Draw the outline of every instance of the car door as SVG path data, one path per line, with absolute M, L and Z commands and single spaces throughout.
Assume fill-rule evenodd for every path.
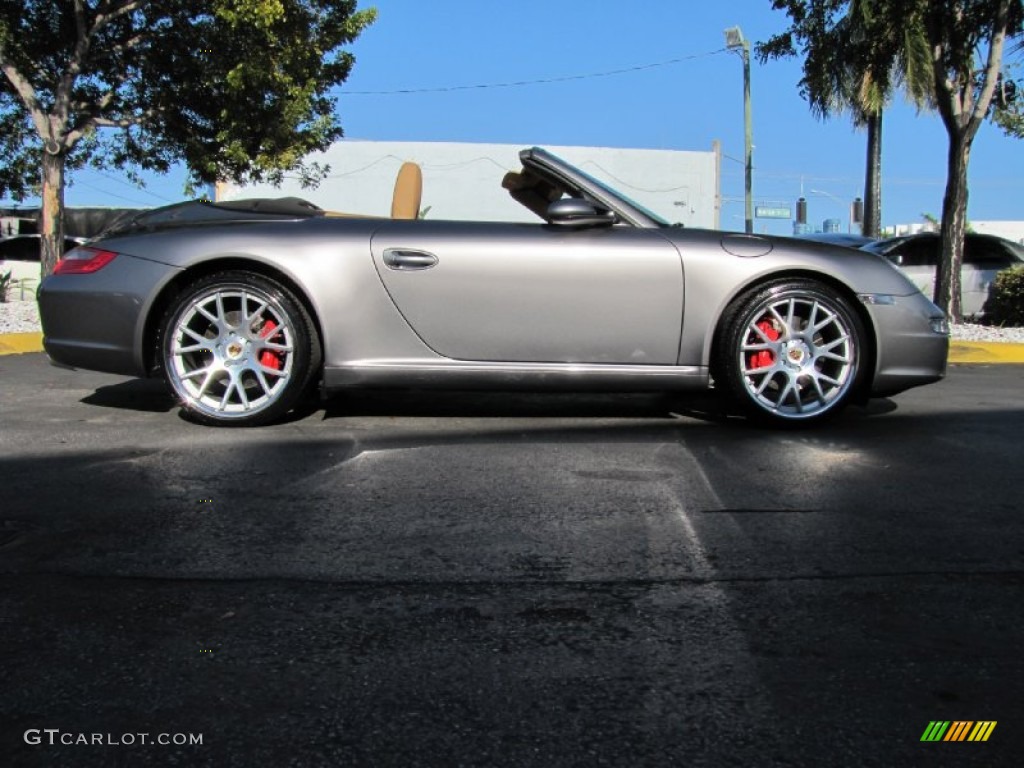
M 682 320 L 683 273 L 679 252 L 656 231 L 625 227 L 565 228 L 546 225 L 460 222 L 388 221 L 372 236 L 371 249 L 376 268 L 395 305 L 422 340 L 440 355 L 458 360 L 571 363 L 671 364 L 677 363 Z
M 964 262 L 962 273 L 962 311 L 965 316 L 980 315 L 983 311 L 984 305 L 987 300 L 991 285 L 998 273 L 1019 263 L 1015 255 L 997 238 L 968 234 L 965 239 Z

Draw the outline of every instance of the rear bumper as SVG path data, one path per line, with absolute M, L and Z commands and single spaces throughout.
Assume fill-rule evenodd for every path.
M 146 374 L 142 351 L 146 316 L 158 289 L 178 271 L 165 265 L 121 254 L 103 269 L 93 274 L 51 275 L 44 279 L 39 288 L 38 295 L 44 349 L 55 364 L 104 372 L 141 376 Z

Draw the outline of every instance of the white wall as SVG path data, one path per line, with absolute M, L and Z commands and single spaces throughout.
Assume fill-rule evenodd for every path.
M 413 161 L 421 165 L 424 179 L 422 208 L 430 207 L 427 218 L 509 221 L 540 221 L 532 214 L 514 201 L 500 185 L 505 172 L 521 168 L 518 158 L 521 145 L 424 142 L 382 142 L 342 140 L 322 154 L 311 156 L 310 160 L 330 165 L 330 175 L 316 189 L 302 189 L 296 179 L 286 179 L 279 189 L 267 184 L 222 187 L 218 199 L 227 200 L 248 197 L 299 196 L 329 210 L 381 216 L 389 215 L 395 178 L 402 161 Z M 548 149 L 671 221 L 694 227 L 714 227 L 716 157 L 712 151 L 701 152 L 554 146 Z

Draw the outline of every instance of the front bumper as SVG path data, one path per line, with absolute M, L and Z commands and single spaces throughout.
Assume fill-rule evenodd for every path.
M 38 295 L 44 349 L 55 364 L 77 368 L 135 376 L 146 376 L 143 355 L 143 344 L 146 316 L 159 290 L 178 270 L 163 264 L 120 254 L 109 264 L 94 274 L 49 275 L 40 284 Z
M 888 296 L 886 302 L 874 302 L 861 297 L 875 327 L 877 341 L 875 374 L 870 395 L 881 397 L 894 395 L 911 388 L 937 381 L 945 377 L 949 346 L 949 337 L 942 312 L 921 293 L 904 296 Z

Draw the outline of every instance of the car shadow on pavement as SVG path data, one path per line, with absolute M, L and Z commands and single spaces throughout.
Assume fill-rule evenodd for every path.
M 757 424 L 747 419 L 725 398 L 713 391 L 689 393 L 667 392 L 532 392 L 389 390 L 351 390 L 322 399 L 312 395 L 275 424 L 288 424 L 310 419 L 325 421 L 356 417 L 433 418 L 593 418 L 672 420 L 687 418 L 707 423 L 745 429 L 758 428 Z M 132 379 L 97 388 L 79 401 L 86 405 L 145 413 L 166 413 L 178 409 L 178 404 L 159 379 Z M 899 406 L 891 399 L 873 399 L 866 404 L 851 405 L 837 420 L 847 423 L 894 412 Z M 183 410 L 178 413 L 184 421 L 191 421 Z M 810 426 L 796 423 L 792 427 Z
M 744 417 L 727 399 L 713 391 L 683 394 L 668 392 L 621 393 L 563 392 L 488 392 L 470 391 L 368 390 L 348 392 L 295 411 L 287 421 L 305 418 L 322 409 L 323 421 L 350 417 L 564 418 L 629 418 L 670 419 L 689 418 L 710 423 L 750 428 L 757 425 Z M 865 404 L 852 405 L 840 417 L 842 421 L 863 419 L 894 412 L 899 406 L 891 399 L 877 398 Z
M 635 418 L 670 419 L 679 409 L 678 397 L 664 393 L 523 392 L 389 390 L 349 391 L 320 402 L 324 420 L 359 416 L 378 417 L 551 418 Z M 706 401 L 707 413 L 714 412 L 713 397 Z
M 84 404 L 103 407 L 144 412 L 168 412 L 174 409 L 177 404 L 162 381 L 155 379 L 135 379 L 97 388 L 93 393 L 79 400 Z

